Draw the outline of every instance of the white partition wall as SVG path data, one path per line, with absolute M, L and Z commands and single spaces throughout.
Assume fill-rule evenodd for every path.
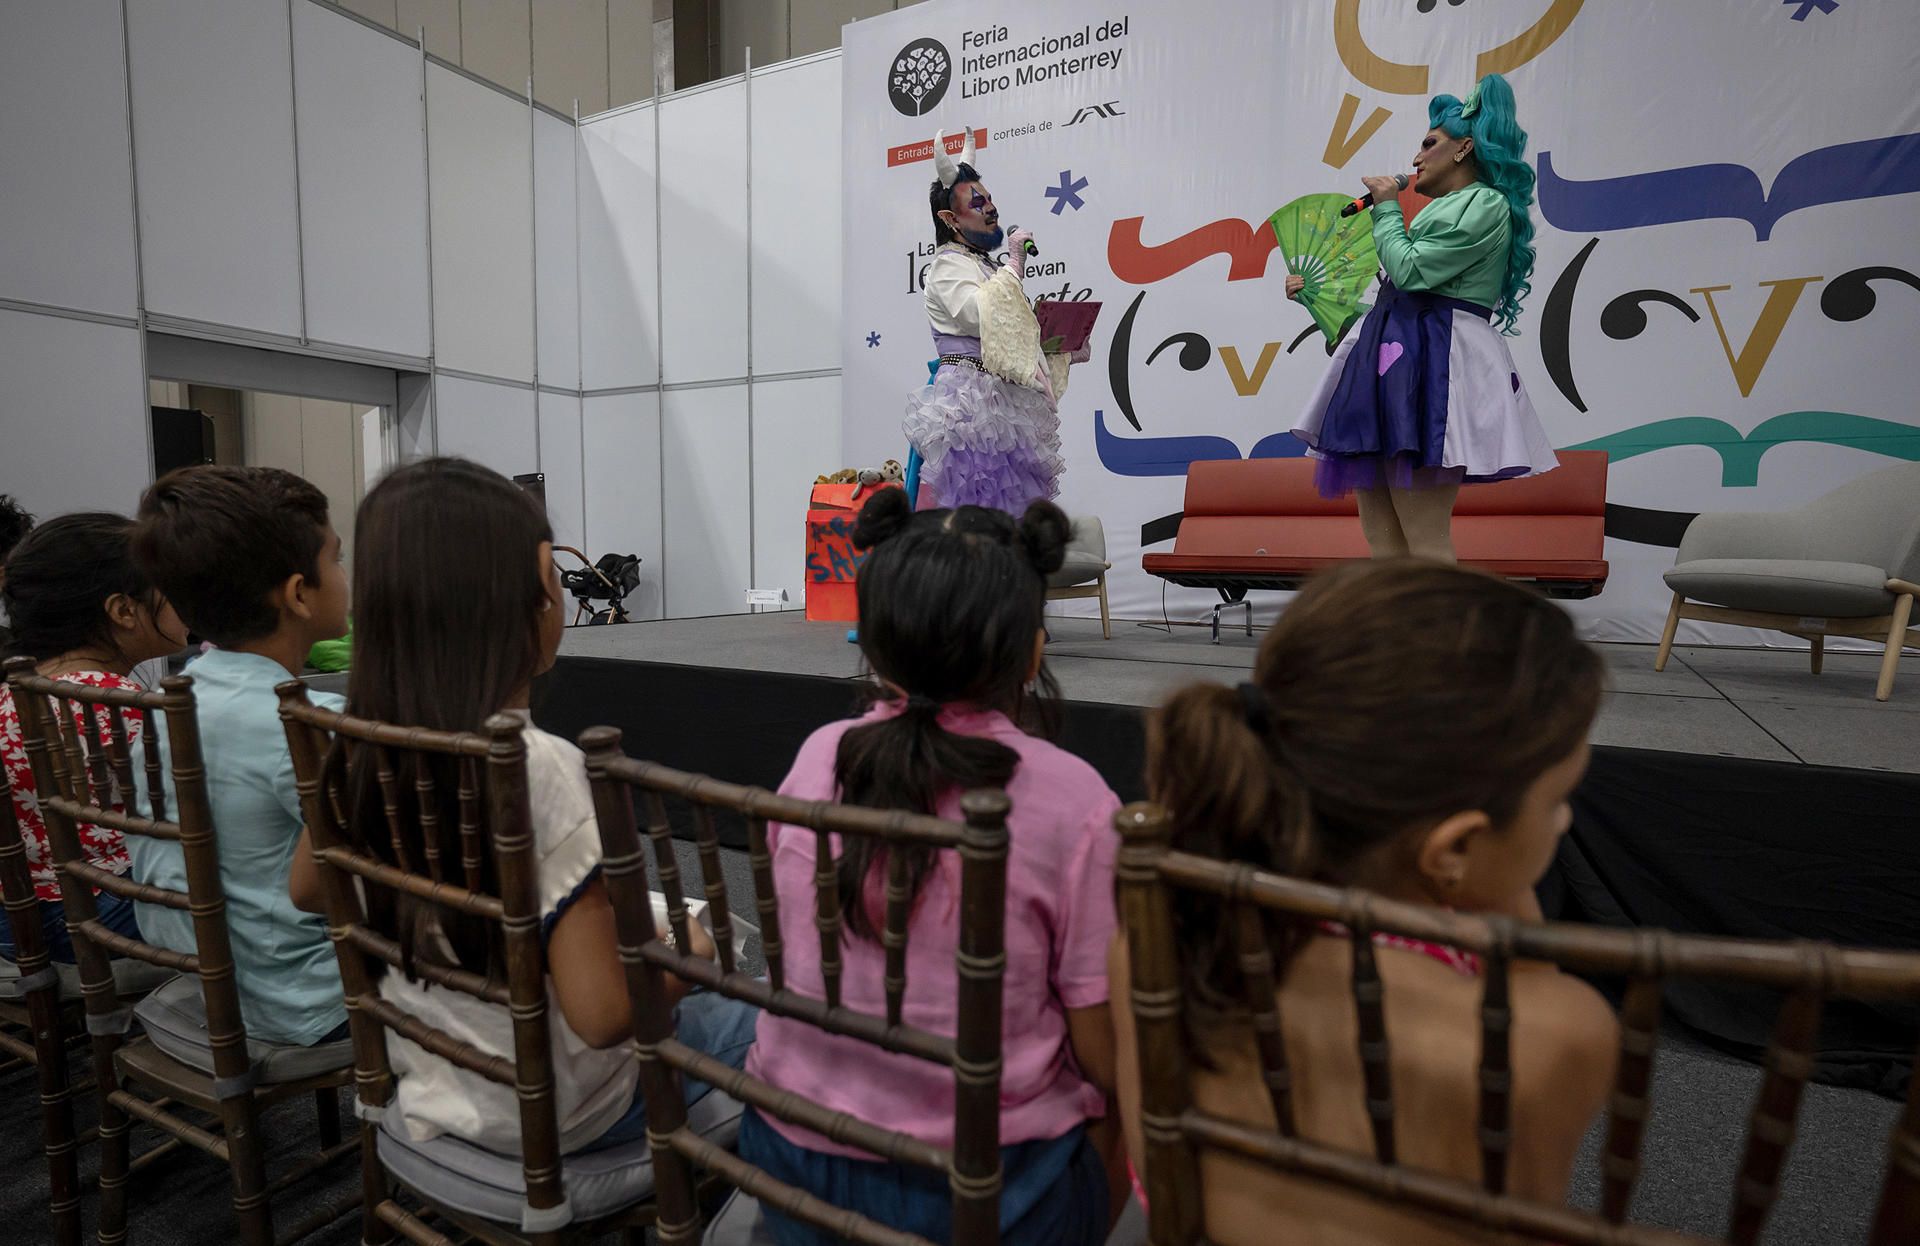
M 302 253 L 307 335 L 313 340 L 420 358 L 432 353 L 428 301 L 426 138 L 421 100 L 422 58 L 413 46 L 307 3 L 292 5 Z
M 752 387 L 753 545 L 753 576 L 755 587 L 786 588 L 791 606 L 803 603 L 805 583 L 805 514 L 815 476 L 832 469 L 827 465 L 839 446 L 841 382 L 837 374 L 807 378 L 756 382 Z
M 98 509 L 130 514 L 151 477 L 139 331 L 132 328 L 0 310 L 0 392 L 6 395 L 4 454 L 0 454 L 0 491 L 16 495 L 28 510 L 44 518 L 73 510 Z
M 130 72 L 146 307 L 152 313 L 297 338 L 302 334 L 290 23 L 287 5 L 256 0 L 197 0 L 190 4 L 128 4 Z
M 580 131 L 578 212 L 581 256 L 580 284 L 583 388 L 589 391 L 654 385 L 659 382 L 658 357 L 659 310 L 658 229 L 654 109 L 649 105 L 626 109 L 582 126 Z
M 582 400 L 576 395 L 541 391 L 537 399 L 539 470 L 545 474 L 545 492 L 548 516 L 554 530 L 554 542 L 586 551 L 581 416 Z
M 537 373 L 541 386 L 573 390 L 580 388 L 579 232 L 576 191 L 578 142 L 574 125 L 535 111 L 533 115 L 534 228 L 537 313 Z
M 840 269 L 842 240 L 835 222 L 817 211 L 816 197 L 823 187 L 840 185 L 841 143 L 819 129 L 826 119 L 840 117 L 842 77 L 837 55 L 776 66 L 752 75 L 751 199 L 752 203 L 752 369 L 755 375 L 840 368 L 841 290 L 835 275 Z
M 430 63 L 426 76 L 435 356 L 438 367 L 528 382 L 533 378 L 534 352 L 532 134 L 529 107 L 452 70 Z
M 595 559 L 609 551 L 641 556 L 641 584 L 626 604 L 634 619 L 665 618 L 661 597 L 665 579 L 662 534 L 660 394 L 653 391 L 597 396 L 589 395 L 583 399 L 581 423 L 586 552 Z
M 470 458 L 508 476 L 539 471 L 540 451 L 535 396 L 533 389 L 481 382 L 441 374 L 434 381 L 439 453 Z
M 0 243 L 0 298 L 130 317 L 138 310 L 121 10 L 118 0 L 72 0 L 61 4 L 9 4 L 0 41 Z
M 748 455 L 746 386 L 725 386 L 666 391 L 661 397 L 663 499 L 665 512 L 663 534 L 666 556 L 665 610 L 670 618 L 744 612 L 751 578 L 752 534 L 746 473 Z
M 663 384 L 745 378 L 747 371 L 747 93 L 744 81 L 736 79 L 666 98 L 660 106 L 661 249 L 661 295 L 664 317 L 661 371 Z
M 796 60 L 576 123 L 445 64 L 413 43 L 322 0 L 201 0 L 198 4 L 71 0 L 8 5 L 0 33 L 0 391 L 7 394 L 0 486 L 46 514 L 85 504 L 130 510 L 150 475 L 147 376 L 389 406 L 399 458 L 461 453 L 508 474 L 543 471 L 557 539 L 590 554 L 639 553 L 644 583 L 628 604 L 637 618 L 743 612 L 747 586 L 784 587 L 801 603 L 804 508 L 813 476 L 837 468 L 840 341 L 838 195 L 840 79 L 837 54 Z M 380 383 L 336 393 L 339 368 Z

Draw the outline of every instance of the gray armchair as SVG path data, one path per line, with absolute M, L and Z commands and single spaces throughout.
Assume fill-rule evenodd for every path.
M 1920 463 L 1888 468 L 1846 483 L 1796 510 L 1786 512 L 1702 514 L 1690 524 L 1679 547 L 1675 565 L 1663 578 L 1675 593 L 1656 660 L 1656 670 L 1664 670 L 1681 618 L 1774 629 L 1810 640 L 1812 673 L 1821 672 L 1825 636 L 1840 636 L 1880 640 L 1886 643 L 1875 698 L 1888 700 L 1902 646 L 1920 647 L 1920 628 L 1910 628 L 1916 594 L 1920 596 Z
M 1112 639 L 1105 578 L 1111 564 L 1107 561 L 1103 524 L 1098 516 L 1078 516 L 1072 518 L 1071 534 L 1062 567 L 1049 578 L 1046 600 L 1056 600 L 1089 597 L 1098 597 L 1104 639 Z

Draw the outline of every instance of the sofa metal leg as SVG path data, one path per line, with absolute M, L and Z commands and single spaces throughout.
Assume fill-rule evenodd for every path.
M 1888 636 L 1876 690 L 1876 701 L 1889 701 L 1896 668 L 1903 646 L 1907 641 L 1907 631 L 1915 599 L 1913 593 L 1903 593 L 1897 596 L 1891 618 Z
M 1102 572 L 1099 578 L 1099 595 L 1100 611 L 1103 634 L 1103 640 L 1111 640 L 1111 630 L 1108 599 L 1106 573 Z
M 1682 594 L 1676 592 L 1673 597 L 1656 658 L 1655 668 L 1656 672 L 1663 672 L 1668 661 L 1677 630 L 1683 598 Z
M 1820 634 L 1814 634 L 1809 637 L 1811 648 L 1810 656 L 1811 668 L 1811 673 L 1816 676 L 1822 673 L 1824 652 L 1824 636 Z

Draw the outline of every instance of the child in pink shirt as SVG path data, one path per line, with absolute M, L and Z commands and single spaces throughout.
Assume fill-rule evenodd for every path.
M 860 644 L 887 697 L 860 718 L 824 726 L 805 742 L 780 792 L 805 799 L 918 810 L 958 820 L 960 794 L 971 787 L 1003 786 L 1010 798 L 1000 1135 L 1005 1183 L 1001 1203 L 1002 1243 L 1100 1243 L 1110 1224 L 1106 1118 L 1114 1068 L 1104 949 L 1114 930 L 1112 817 L 1120 802 L 1089 764 L 1016 726 L 1032 682 L 1053 689 L 1042 665 L 1045 574 L 1059 567 L 1069 527 L 1058 507 L 1036 501 L 1021 520 L 977 506 L 912 513 L 900 490 L 883 490 L 861 511 L 854 542 L 872 551 L 859 573 Z M 952 1145 L 953 1075 L 937 1066 L 766 1013 L 746 1070 L 774 1085 L 937 1145 Z M 885 1224 L 943 1242 L 951 1238 L 950 1192 L 944 1175 L 895 1165 L 749 1109 L 739 1134 L 741 1155 L 778 1178 Z M 909 928 L 904 1020 L 937 1034 L 956 1032 L 959 867 L 954 853 L 909 849 L 915 901 Z M 842 997 L 848 1007 L 884 1014 L 884 854 L 869 840 L 836 841 L 844 915 Z M 813 914 L 814 833 L 774 824 L 768 827 L 789 986 L 808 995 L 824 994 Z M 763 1208 L 779 1246 L 810 1246 L 835 1239 Z

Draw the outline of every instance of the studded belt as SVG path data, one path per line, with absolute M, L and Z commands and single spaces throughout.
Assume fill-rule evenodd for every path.
M 952 365 L 971 368 L 980 371 L 985 371 L 983 362 L 977 357 L 959 354 L 944 354 L 938 357 L 942 365 Z

